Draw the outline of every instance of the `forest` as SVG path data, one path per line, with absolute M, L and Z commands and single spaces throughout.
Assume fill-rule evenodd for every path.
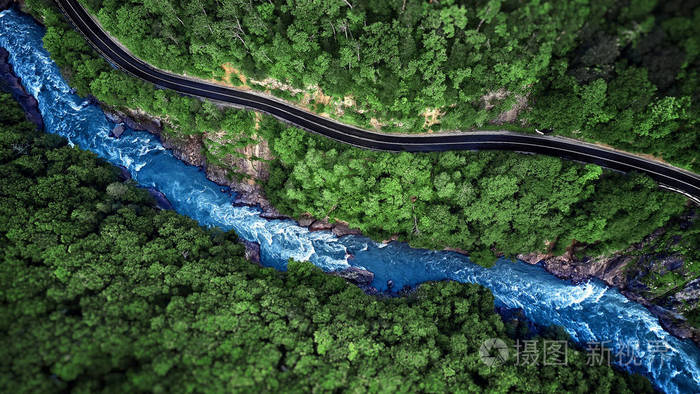
M 285 127 L 271 138 L 271 148 L 278 159 L 271 164 L 270 178 L 266 185 L 266 193 L 278 210 L 296 217 L 309 212 L 313 217 L 339 219 L 377 239 L 387 239 L 394 235 L 414 246 L 434 249 L 457 247 L 468 251 L 473 261 L 487 265 L 498 255 L 512 257 L 525 251 L 539 251 L 560 254 L 587 245 L 586 255 L 604 254 L 623 249 L 665 224 L 670 218 L 683 212 L 685 199 L 678 195 L 660 190 L 650 178 L 639 174 L 624 175 L 611 172 L 594 165 L 583 165 L 545 156 L 498 152 L 450 152 L 429 154 L 385 153 L 357 149 L 315 136 L 298 129 Z
M 26 3 L 47 27 L 44 45 L 81 95 L 92 94 L 103 103 L 120 108 L 135 108 L 165 119 L 166 132 L 179 137 L 224 133 L 231 142 L 223 145 L 203 145 L 209 162 L 219 162 L 236 147 L 260 137 L 268 141 L 276 160 L 270 163 L 270 179 L 264 183 L 267 196 L 279 210 L 295 218 L 307 212 L 316 217 L 344 221 L 378 241 L 395 235 L 415 246 L 431 248 L 451 247 L 467 250 L 476 262 L 487 265 L 497 256 L 538 251 L 560 253 L 585 247 L 588 254 L 607 253 L 625 248 L 653 231 L 684 210 L 684 199 L 677 195 L 659 190 L 651 179 L 638 175 L 624 176 L 605 171 L 594 165 L 584 166 L 554 158 L 501 152 L 449 152 L 438 154 L 384 154 L 360 150 L 309 135 L 298 129 L 288 127 L 267 116 L 260 116 L 258 127 L 252 113 L 226 108 L 161 90 L 113 69 L 90 48 L 82 37 L 65 23 L 54 5 L 37 0 L 30 0 Z
M 543 128 L 549 128 L 562 135 L 606 143 L 625 150 L 649 153 L 664 160 L 700 172 L 700 105 L 700 41 L 700 1 L 653 1 L 645 0 L 619 4 L 608 9 L 602 17 L 593 19 L 586 24 L 579 34 L 577 47 L 564 57 L 554 59 L 555 70 L 533 88 L 534 105 L 524 118 Z
M 245 261 L 244 250 L 234 233 L 200 227 L 195 221 L 167 210 L 158 210 L 148 192 L 119 177 L 119 170 L 88 152 L 69 146 L 63 138 L 37 131 L 6 93 L 0 97 L 0 242 L 0 344 L 4 354 L 0 361 L 0 389 L 4 392 L 107 392 L 278 391 L 368 391 L 571 392 L 650 393 L 654 390 L 644 377 L 623 373 L 603 365 L 586 365 L 585 353 L 570 347 L 567 364 L 542 368 L 509 362 L 498 368 L 488 368 L 479 361 L 478 348 L 485 338 L 498 337 L 513 345 L 506 333 L 514 331 L 494 311 L 494 298 L 484 287 L 453 282 L 427 283 L 406 297 L 385 298 L 368 295 L 339 277 L 326 275 L 311 264 L 291 261 L 286 273 Z M 561 338 L 556 328 L 535 339 Z
M 30 13 L 46 27 L 44 46 L 77 93 L 82 96 L 92 96 L 107 106 L 128 112 L 132 110 L 162 120 L 166 132 L 181 139 L 194 135 L 200 136 L 208 132 L 216 132 L 226 136 L 227 146 L 211 146 L 212 152 L 205 152 L 208 159 L 214 161 L 218 159 L 217 155 L 230 154 L 236 147 L 245 146 L 253 141 L 255 130 L 254 114 L 250 112 L 218 107 L 210 102 L 182 96 L 172 91 L 159 89 L 152 85 L 113 68 L 91 48 L 84 38 L 65 21 L 57 6 L 51 0 L 28 0 L 25 5 Z
M 546 129 L 560 135 L 600 142 L 627 150 L 648 153 L 685 168 L 700 170 L 698 120 L 700 8 L 698 0 L 586 0 L 571 2 L 532 0 L 433 1 L 411 0 L 376 1 L 354 0 L 317 2 L 306 0 L 254 2 L 234 0 L 150 1 L 82 0 L 104 26 L 140 58 L 164 69 L 205 78 L 228 79 L 228 83 L 243 84 L 307 105 L 313 110 L 362 126 L 412 132 L 431 130 L 464 130 L 486 126 L 521 99 L 526 102 L 518 120 L 498 127 L 522 130 Z

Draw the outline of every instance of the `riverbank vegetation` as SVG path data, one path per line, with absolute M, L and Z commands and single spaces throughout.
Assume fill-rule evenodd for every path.
M 206 78 L 227 78 L 229 82 L 265 90 L 360 126 L 415 132 L 428 130 L 464 130 L 483 126 L 492 120 L 515 121 L 515 115 L 498 117 L 517 104 L 522 115 L 515 126 L 553 130 L 557 134 L 596 141 L 628 150 L 648 153 L 696 171 L 700 168 L 698 121 L 700 117 L 697 38 L 700 33 L 699 1 L 675 0 L 669 1 L 605 0 L 549 3 L 538 0 L 494 0 L 473 2 L 408 0 L 404 1 L 272 1 L 259 5 L 231 0 L 184 3 L 176 1 L 130 2 L 107 0 L 82 0 L 105 27 L 141 58 L 165 69 Z
M 272 164 L 266 194 L 280 211 L 296 217 L 309 212 L 313 217 L 340 219 L 378 240 L 395 236 L 416 246 L 435 249 L 457 247 L 468 251 L 474 261 L 485 265 L 501 254 L 512 257 L 524 251 L 536 251 L 562 254 L 570 247 L 587 245 L 586 253 L 597 255 L 623 249 L 647 235 L 684 210 L 684 197 L 658 189 L 650 178 L 636 174 L 624 175 L 606 171 L 595 165 L 583 165 L 545 156 L 498 152 L 450 152 L 430 154 L 386 153 L 356 149 L 292 128 L 282 127 L 272 138 L 271 148 L 278 159 Z
M 543 367 L 518 365 L 512 360 L 497 368 L 488 368 L 479 361 L 478 348 L 487 338 L 500 338 L 513 345 L 499 316 L 494 313 L 494 297 L 483 287 L 452 282 L 425 284 L 409 297 L 383 298 L 368 295 L 338 277 L 326 275 L 309 263 L 290 262 L 287 273 L 249 263 L 234 233 L 199 227 L 195 221 L 170 211 L 157 210 L 148 192 L 118 178 L 119 170 L 90 153 L 68 146 L 64 138 L 39 132 L 23 118 L 20 108 L 6 94 L 0 95 L 0 245 L 0 348 L 0 386 L 3 392 L 138 392 L 336 391 L 506 392 L 510 391 L 643 393 L 653 391 L 647 379 L 599 365 L 587 366 L 585 354 L 569 347 L 567 364 Z

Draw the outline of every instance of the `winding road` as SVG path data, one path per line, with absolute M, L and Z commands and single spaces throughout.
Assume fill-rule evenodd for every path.
M 635 171 L 647 174 L 664 188 L 681 193 L 700 205 L 700 175 L 647 158 L 563 137 L 523 134 L 506 131 L 481 131 L 446 133 L 420 134 L 415 135 L 373 132 L 322 117 L 279 100 L 248 91 L 243 91 L 178 75 L 158 69 L 137 58 L 104 31 L 94 17 L 75 0 L 55 0 L 65 15 L 94 48 L 113 65 L 134 76 L 159 86 L 187 95 L 263 112 L 303 129 L 356 147 L 384 151 L 429 152 L 455 150 L 505 150 L 554 156 L 587 163 L 593 163 L 609 169 L 625 172 Z

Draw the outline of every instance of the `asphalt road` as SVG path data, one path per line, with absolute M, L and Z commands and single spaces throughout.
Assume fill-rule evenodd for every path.
M 279 100 L 247 91 L 242 91 L 177 75 L 157 69 L 137 58 L 109 36 L 83 7 L 75 0 L 57 0 L 58 5 L 77 30 L 83 34 L 90 44 L 112 64 L 130 74 L 159 86 L 184 94 L 263 112 L 308 131 L 357 147 L 383 151 L 429 152 L 455 150 L 502 150 L 549 155 L 587 163 L 593 163 L 614 170 L 625 172 L 635 171 L 647 174 L 663 187 L 684 194 L 700 205 L 700 176 L 691 172 L 639 156 L 567 138 L 539 135 L 532 135 L 503 131 L 478 131 L 455 133 L 418 134 L 414 135 L 375 132 L 362 129 L 319 116 Z

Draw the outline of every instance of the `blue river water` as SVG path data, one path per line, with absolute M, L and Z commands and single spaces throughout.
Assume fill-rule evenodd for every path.
M 612 350 L 612 362 L 618 361 L 616 354 L 627 354 L 627 358 L 618 357 L 620 366 L 647 375 L 659 389 L 669 393 L 700 392 L 700 351 L 692 342 L 675 338 L 665 331 L 649 311 L 598 281 L 576 285 L 557 279 L 539 267 L 520 262 L 501 260 L 488 269 L 472 263 L 464 256 L 453 252 L 413 249 L 402 243 L 381 244 L 360 236 L 335 237 L 331 232 L 311 232 L 290 220 L 268 220 L 260 217 L 260 211 L 254 207 L 234 206 L 231 195 L 206 178 L 203 172 L 178 160 L 151 134 L 128 129 L 118 140 L 108 134 L 115 125 L 106 119 L 100 108 L 75 95 L 42 45 L 43 29 L 29 17 L 13 10 L 0 12 L 0 45 L 8 50 L 14 69 L 28 92 L 37 99 L 48 132 L 64 136 L 71 144 L 93 152 L 114 164 L 126 167 L 136 182 L 145 187 L 153 187 L 165 194 L 177 212 L 196 219 L 200 224 L 235 231 L 242 239 L 260 243 L 262 264 L 284 270 L 289 258 L 310 261 L 328 272 L 353 266 L 362 267 L 376 274 L 374 286 L 381 290 L 386 289 L 387 280 L 393 280 L 396 289 L 426 281 L 447 279 L 483 285 L 491 290 L 499 306 L 523 309 L 526 316 L 537 324 L 561 324 L 578 344 L 607 341 Z

